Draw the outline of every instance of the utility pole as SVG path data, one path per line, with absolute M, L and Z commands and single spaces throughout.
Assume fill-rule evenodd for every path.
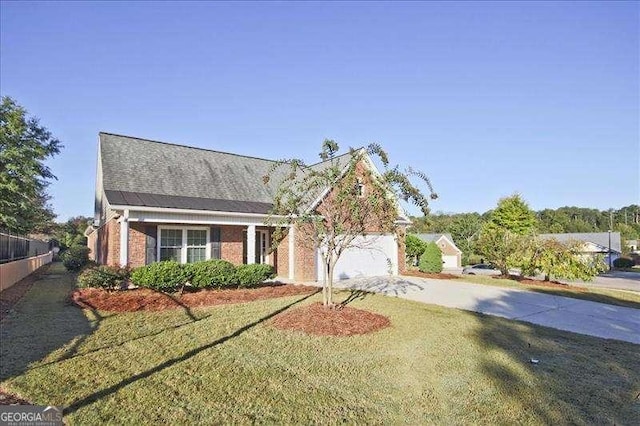
M 610 272 L 612 268 L 611 253 L 611 229 L 609 229 L 608 232 L 608 262 L 609 270 Z

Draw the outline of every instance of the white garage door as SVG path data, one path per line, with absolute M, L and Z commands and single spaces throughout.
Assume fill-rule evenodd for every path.
M 371 276 L 392 275 L 397 274 L 397 245 L 393 235 L 379 235 L 375 236 L 358 237 L 354 243 L 359 246 L 345 250 L 338 261 L 334 270 L 334 279 L 338 280 L 366 276 Z M 323 262 L 320 253 L 318 253 L 318 281 L 323 282 Z
M 458 266 L 458 256 L 454 255 L 444 255 L 442 256 L 443 262 L 443 268 L 457 268 Z

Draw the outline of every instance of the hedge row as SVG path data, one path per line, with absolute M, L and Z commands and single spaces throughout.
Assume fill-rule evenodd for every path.
M 81 287 L 92 287 L 110 289 L 115 289 L 121 287 L 123 281 L 129 278 L 132 283 L 140 287 L 150 288 L 161 291 L 170 291 L 178 289 L 187 283 L 196 288 L 227 288 L 231 287 L 250 288 L 276 276 L 273 266 L 261 264 L 241 265 L 236 267 L 230 262 L 215 259 L 188 264 L 183 264 L 173 261 L 158 262 L 129 271 L 125 269 L 103 266 L 87 268 L 80 275 L 78 280 Z

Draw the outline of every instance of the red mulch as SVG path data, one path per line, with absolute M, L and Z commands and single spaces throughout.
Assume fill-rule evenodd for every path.
M 416 270 L 408 270 L 403 273 L 403 275 L 412 276 L 423 278 L 440 279 L 457 279 L 461 276 L 447 273 L 426 273 Z
M 31 402 L 27 401 L 7 392 L 1 389 L 0 390 L 0 405 L 31 405 Z
M 588 289 L 584 287 L 570 285 L 556 281 L 545 281 L 519 277 L 520 276 L 512 276 L 507 279 L 512 279 L 519 282 L 521 284 L 559 289 L 566 290 L 583 292 L 584 291 L 588 291 Z M 502 279 L 502 277 L 493 277 L 496 279 Z
M 366 334 L 388 327 L 390 323 L 389 318 L 379 314 L 346 306 L 338 306 L 332 310 L 319 303 L 314 303 L 309 305 L 289 310 L 277 315 L 272 321 L 272 325 L 279 329 L 301 331 L 308 334 L 330 336 L 346 336 Z
M 26 293 L 39 278 L 44 273 L 49 269 L 50 265 L 49 263 L 28 276 L 19 281 L 10 287 L 0 292 L 0 320 L 4 319 L 9 313 L 13 307 Z
M 314 287 L 299 285 L 278 285 L 267 285 L 252 289 L 228 289 L 220 290 L 206 289 L 180 294 L 167 294 L 147 289 L 141 289 L 117 291 L 108 291 L 100 289 L 77 289 L 71 295 L 71 301 L 81 307 L 113 312 L 158 311 L 183 307 L 193 308 L 225 304 L 240 303 L 289 296 L 309 294 L 318 290 Z

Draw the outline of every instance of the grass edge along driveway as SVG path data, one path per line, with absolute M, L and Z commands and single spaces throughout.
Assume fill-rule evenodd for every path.
M 377 295 L 363 294 L 349 305 L 389 316 L 392 326 L 373 334 L 346 338 L 316 337 L 270 328 L 268 316 L 293 304 L 299 305 L 316 301 L 317 295 L 303 301 L 302 296 L 198 309 L 116 314 L 81 310 L 64 302 L 73 285 L 72 278 L 55 265 L 32 288 L 10 317 L 1 323 L 2 387 L 38 404 L 65 406 L 68 424 L 236 422 L 336 423 L 340 422 L 393 423 L 605 423 L 632 424 L 640 415 L 640 346 L 573 334 L 513 321 Z M 541 360 L 537 365 L 530 363 L 531 357 Z

